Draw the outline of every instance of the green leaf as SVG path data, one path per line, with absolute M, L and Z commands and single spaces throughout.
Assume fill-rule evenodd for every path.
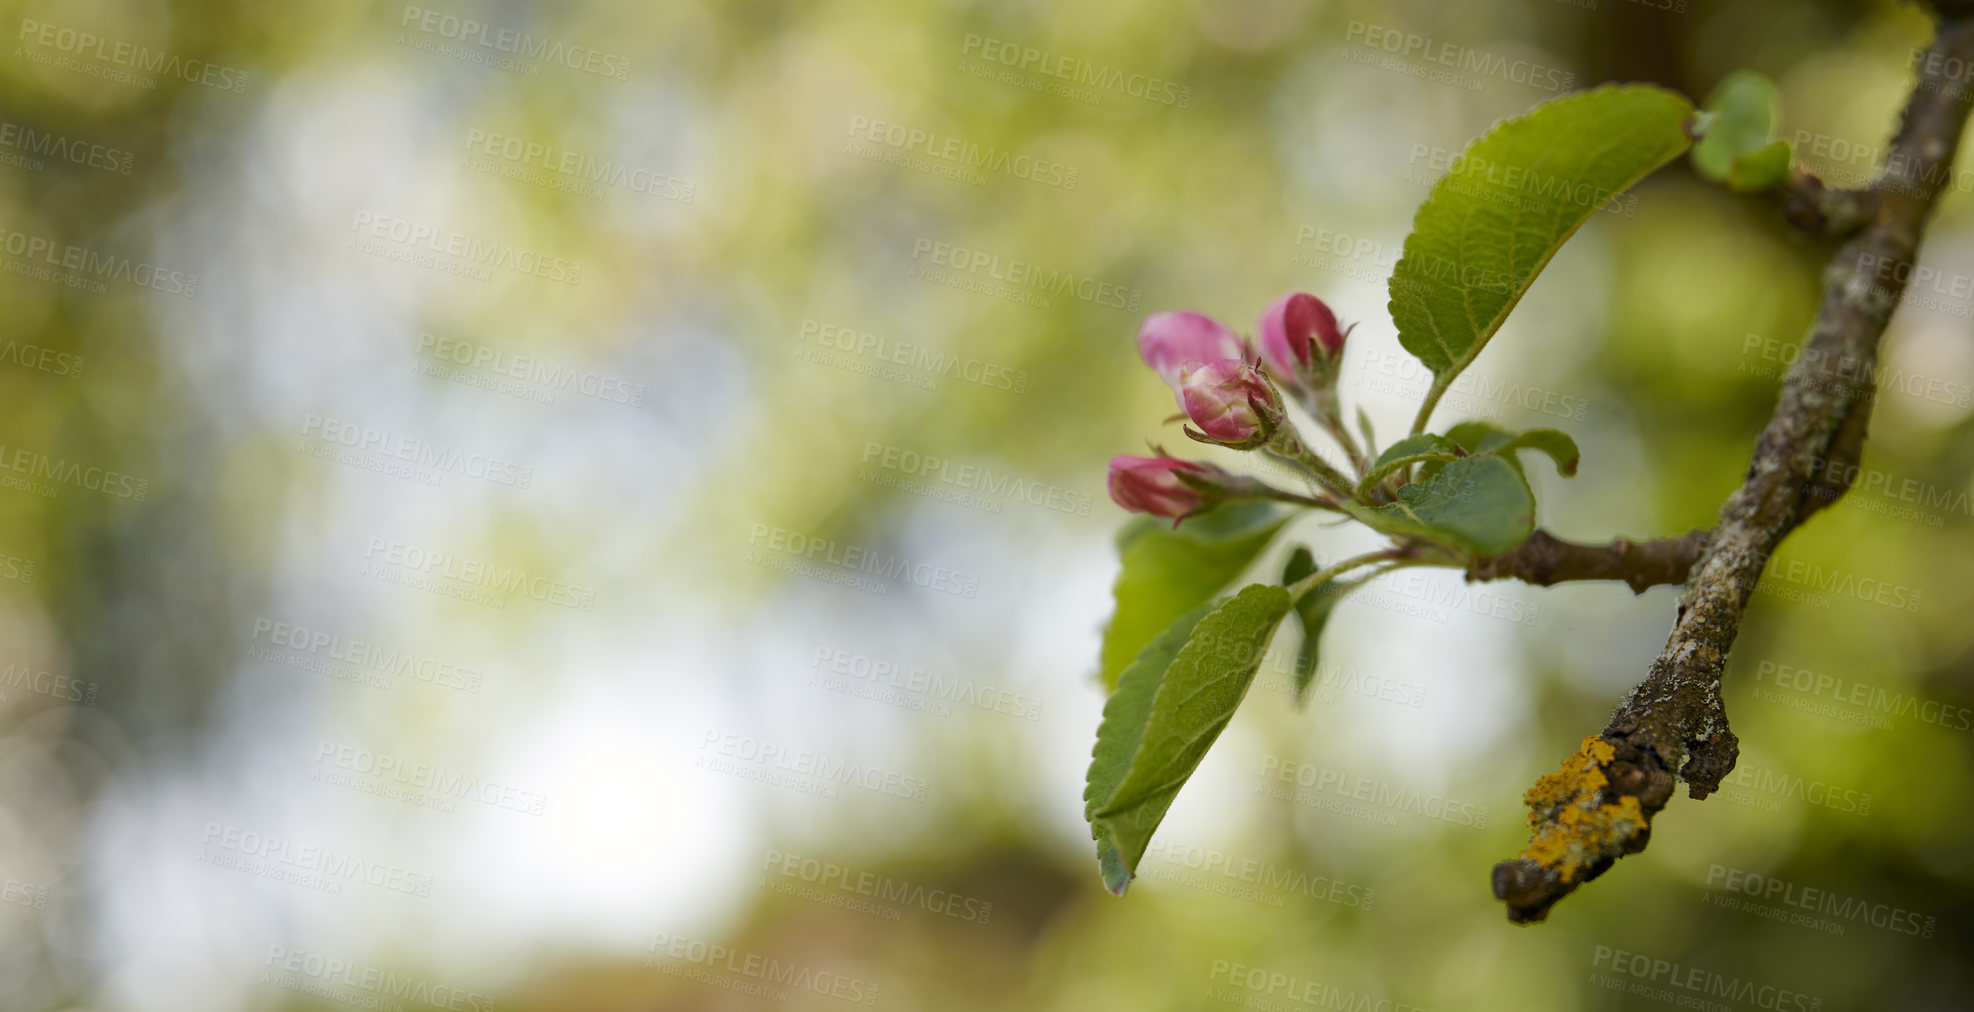
M 1293 670 L 1293 695 L 1298 707 L 1305 702 L 1307 689 L 1317 671 L 1319 642 L 1323 629 L 1335 607 L 1356 583 L 1347 584 L 1331 580 L 1312 589 L 1292 605 L 1303 633 Z M 1283 578 L 1284 585 L 1291 585 L 1318 571 L 1314 558 L 1306 547 L 1298 546 L 1287 562 Z
M 1633 184 L 1689 147 L 1684 125 L 1694 110 L 1684 97 L 1651 85 L 1610 85 L 1546 102 L 1522 117 L 1506 120 L 1468 148 L 1453 170 L 1439 180 L 1420 209 L 1389 283 L 1390 309 L 1402 345 L 1436 375 L 1420 414 L 1421 424 L 1453 378 L 1474 360 L 1558 249 L 1589 217 Z
M 1486 448 L 1497 446 L 1513 437 L 1513 432 L 1491 422 L 1480 420 L 1469 420 L 1455 425 L 1448 429 L 1446 436 L 1470 454 L 1485 452 Z
M 1121 896 L 1130 881 L 1152 835 L 1179 791 L 1231 718 L 1251 682 L 1274 631 L 1290 605 L 1289 593 L 1281 586 L 1254 584 L 1217 606 L 1202 606 L 1181 617 L 1151 642 L 1124 672 L 1104 709 L 1084 796 L 1105 886 Z
M 1710 93 L 1701 108 L 1706 119 L 1704 134 L 1692 148 L 1691 159 L 1695 172 L 1716 182 L 1730 183 L 1735 164 L 1745 157 L 1771 148 L 1780 114 L 1780 92 L 1766 76 L 1748 71 L 1740 71 L 1728 76 Z M 1788 148 L 1785 142 L 1782 149 L 1783 166 L 1787 166 Z
M 1183 521 L 1177 530 L 1157 518 L 1141 516 L 1128 523 L 1117 537 L 1122 566 L 1114 586 L 1116 606 L 1102 645 L 1100 676 L 1107 690 L 1116 686 L 1119 675 L 1138 653 L 1177 618 L 1216 596 L 1250 566 L 1290 516 L 1267 502 L 1231 502 L 1204 514 Z
M 1739 193 L 1756 193 L 1765 191 L 1779 185 L 1789 177 L 1793 152 L 1788 141 L 1778 140 L 1770 145 L 1736 159 L 1729 168 L 1727 183 L 1730 189 Z
M 1447 438 L 1430 434 L 1419 434 L 1399 440 L 1381 454 L 1358 486 L 1359 496 L 1365 495 L 1392 473 L 1412 464 L 1427 461 L 1451 461 L 1459 455 L 1459 447 Z
M 1448 431 L 1448 437 L 1471 454 L 1494 454 L 1513 460 L 1513 450 L 1533 449 L 1550 455 L 1562 477 L 1574 477 L 1580 461 L 1580 451 L 1570 436 L 1556 429 L 1538 428 L 1516 433 L 1483 421 L 1470 421 L 1456 425 Z
M 1534 529 L 1534 499 L 1518 466 L 1502 457 L 1487 453 L 1452 460 L 1431 477 L 1399 488 L 1399 501 L 1375 508 L 1346 506 L 1351 514 L 1384 533 L 1423 538 L 1482 557 L 1494 557 L 1524 542 Z

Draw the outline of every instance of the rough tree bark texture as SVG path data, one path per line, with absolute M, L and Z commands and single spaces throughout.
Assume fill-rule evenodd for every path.
M 1870 218 L 1840 224 L 1859 227 L 1826 268 L 1824 297 L 1800 357 L 1787 375 L 1775 412 L 1759 437 L 1742 487 L 1730 497 L 1692 572 L 1688 592 L 1663 652 L 1599 735 L 1586 739 L 1579 751 L 1528 793 L 1533 841 L 1520 856 L 1495 866 L 1492 886 L 1515 922 L 1540 921 L 1560 898 L 1646 844 L 1652 818 L 1672 797 L 1675 777 L 1685 780 L 1694 799 L 1709 796 L 1735 764 L 1739 745 L 1727 722 L 1719 687 L 1725 661 L 1764 566 L 1781 541 L 1810 515 L 1844 494 L 1859 458 L 1875 392 L 1870 380 L 1878 343 L 1906 285 L 1923 231 L 1940 191 L 1952 180 L 1952 162 L 1971 103 L 1968 85 L 1945 77 L 1937 68 L 1974 61 L 1974 17 L 1952 8 L 1927 53 L 1915 60 L 1916 83 L 1869 199 L 1824 202 L 1829 209 L 1868 207 Z

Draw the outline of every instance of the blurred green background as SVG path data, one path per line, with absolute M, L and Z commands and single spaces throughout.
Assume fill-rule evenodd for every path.
M 0 91 L 0 781 L 0 1007 L 11 1009 L 1333 1009 L 1965 1008 L 1974 1005 L 1973 633 L 1965 574 L 1974 562 L 1974 164 L 1939 208 L 1917 283 L 1888 332 L 1863 486 L 1787 541 L 1742 631 L 1726 687 L 1743 766 L 1718 798 L 1672 805 L 1649 847 L 1529 929 L 1510 926 L 1488 892 L 1488 868 L 1524 845 L 1520 792 L 1594 731 L 1659 650 L 1677 602 L 1669 588 L 1463 586 L 1455 575 L 1401 573 L 1338 611 L 1315 704 L 1288 705 L 1284 634 L 1242 712 L 1175 805 L 1127 898 L 1102 892 L 1079 798 L 1102 697 L 1091 679 L 1114 566 L 1104 461 L 1153 441 L 1191 453 L 1131 338 L 1147 312 L 1197 308 L 1244 330 L 1281 290 L 1314 291 L 1355 322 L 1344 387 L 1390 438 L 1427 386 L 1384 314 L 1384 280 L 1429 183 L 1492 121 L 1601 80 L 1653 80 L 1697 97 L 1737 68 L 1775 77 L 1802 168 L 1852 183 L 1881 151 L 1929 26 L 1909 5 L 1701 1 L 1445 2 L 436 4 L 7 2 Z M 1705 527 L 1734 487 L 1814 307 L 1829 248 L 1788 232 L 1770 206 L 1704 185 L 1679 161 L 1574 237 L 1437 416 L 1563 427 L 1586 451 L 1576 480 L 1533 467 L 1545 526 L 1584 539 Z M 1311 525 L 1293 532 L 1325 557 L 1352 550 L 1362 532 Z M 1267 793 L 1283 771 L 1347 785 L 1289 801 Z

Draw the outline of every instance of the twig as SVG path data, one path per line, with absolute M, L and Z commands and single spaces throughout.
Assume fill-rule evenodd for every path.
M 1850 235 L 1871 221 L 1878 209 L 1879 193 L 1869 189 L 1829 188 L 1816 176 L 1805 173 L 1792 173 L 1788 180 L 1777 188 L 1776 193 L 1781 198 L 1784 219 L 1804 232 L 1840 238 Z
M 1586 544 L 1559 539 L 1540 529 L 1520 546 L 1498 557 L 1473 562 L 1466 571 L 1469 582 L 1512 578 L 1543 587 L 1566 581 L 1621 580 L 1639 594 L 1653 586 L 1684 584 L 1692 566 L 1704 552 L 1710 532 L 1696 529 L 1683 537 L 1637 542 L 1621 537 L 1605 544 Z
M 1664 650 L 1603 731 L 1528 793 L 1533 841 L 1520 856 L 1495 866 L 1492 886 L 1515 922 L 1540 921 L 1557 900 L 1647 843 L 1650 820 L 1671 798 L 1674 776 L 1687 781 L 1691 798 L 1711 795 L 1736 761 L 1739 743 L 1727 723 L 1719 688 L 1724 664 L 1765 563 L 1790 530 L 1845 490 L 1861 450 L 1873 398 L 1865 377 L 1910 272 L 1882 266 L 1911 264 L 1939 193 L 1952 178 L 1952 163 L 1974 94 L 1956 82 L 1927 80 L 1938 68 L 1967 66 L 1974 58 L 1973 4 L 1949 6 L 1909 95 L 1883 171 L 1873 185 L 1879 203 L 1872 221 L 1841 247 L 1826 270 L 1822 305 L 1767 426 L 1758 438 L 1744 484 L 1725 504 Z M 1865 365 L 1864 372 L 1840 373 L 1844 362 Z

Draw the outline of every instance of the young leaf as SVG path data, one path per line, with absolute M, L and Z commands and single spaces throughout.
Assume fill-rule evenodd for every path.
M 1293 670 L 1293 696 L 1298 706 L 1303 705 L 1308 687 L 1317 669 L 1319 644 L 1323 629 L 1336 605 L 1356 584 L 1346 584 L 1331 580 L 1312 589 L 1292 605 L 1303 634 Z M 1284 585 L 1291 585 L 1316 572 L 1317 567 L 1313 556 L 1306 547 L 1298 546 L 1286 565 L 1283 578 Z
M 1233 502 L 1182 522 L 1178 530 L 1153 517 L 1140 517 L 1127 524 L 1117 537 L 1122 566 L 1114 586 L 1116 606 L 1102 645 L 1100 677 L 1107 690 L 1117 685 L 1119 675 L 1148 643 L 1177 618 L 1217 595 L 1252 563 L 1288 519 L 1288 514 L 1262 502 Z
M 1497 455 L 1481 454 L 1453 460 L 1429 478 L 1399 488 L 1399 502 L 1373 508 L 1346 505 L 1350 513 L 1384 533 L 1423 538 L 1485 558 L 1498 555 L 1525 541 L 1534 530 L 1534 499 L 1518 466 Z
M 1290 607 L 1289 593 L 1281 586 L 1254 584 L 1217 606 L 1203 606 L 1185 615 L 1153 640 L 1123 673 L 1104 710 L 1085 790 L 1086 814 L 1098 847 L 1099 866 L 1107 889 L 1122 895 L 1151 837 L 1177 793 L 1224 728 L 1246 692 L 1276 626 Z
M 1432 370 L 1434 378 L 1414 428 L 1419 431 L 1452 380 L 1474 360 L 1558 249 L 1588 218 L 1624 190 L 1689 147 L 1684 125 L 1694 110 L 1684 97 L 1651 85 L 1610 85 L 1546 102 L 1522 117 L 1506 120 L 1468 148 L 1453 170 L 1438 181 L 1420 208 L 1389 283 L 1390 309 L 1402 345 Z
M 1392 473 L 1411 464 L 1427 461 L 1450 461 L 1459 456 L 1460 447 L 1448 438 L 1430 434 L 1420 434 L 1399 440 L 1381 454 L 1358 486 L 1359 496 L 1365 495 Z
M 1753 72 L 1741 71 L 1730 75 L 1716 86 L 1700 108 L 1708 119 L 1704 134 L 1692 149 L 1691 160 L 1697 173 L 1716 182 L 1730 182 L 1735 164 L 1743 158 L 1770 148 L 1780 111 L 1780 94 L 1776 86 L 1764 76 Z M 1786 169 L 1788 148 L 1784 143 L 1782 159 Z
M 1730 166 L 1726 182 L 1731 190 L 1738 193 L 1756 193 L 1765 191 L 1781 183 L 1788 178 L 1791 166 L 1792 150 L 1788 140 L 1778 140 L 1767 146 L 1737 158 Z
M 1356 412 L 1357 424 L 1365 442 L 1364 450 L 1372 455 L 1377 453 L 1377 442 L 1374 429 L 1370 417 L 1360 405 Z
M 1580 452 L 1570 436 L 1558 430 L 1547 428 L 1538 428 L 1515 433 L 1483 421 L 1470 421 L 1456 425 L 1448 431 L 1448 438 L 1472 454 L 1495 454 L 1514 461 L 1513 452 L 1520 449 L 1535 449 L 1550 456 L 1563 477 L 1574 477 L 1579 464 Z

